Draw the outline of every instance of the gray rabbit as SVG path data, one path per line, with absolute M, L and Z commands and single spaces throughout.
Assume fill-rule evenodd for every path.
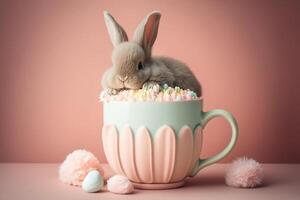
M 107 11 L 104 11 L 104 18 L 112 42 L 114 46 L 114 49 L 112 53 L 112 64 L 114 65 L 105 71 L 102 78 L 102 85 L 104 89 L 112 89 L 117 91 L 124 89 L 139 89 L 146 85 L 146 86 L 150 87 L 155 84 L 163 85 L 164 84 L 173 87 L 177 86 L 184 89 L 189 89 L 197 93 L 198 96 L 201 96 L 201 86 L 197 79 L 187 65 L 175 59 L 167 57 L 151 57 L 151 50 L 157 36 L 158 28 L 161 15 L 160 13 L 156 11 L 152 12 L 146 16 L 136 29 L 133 37 L 133 41 L 129 42 L 125 31 Z

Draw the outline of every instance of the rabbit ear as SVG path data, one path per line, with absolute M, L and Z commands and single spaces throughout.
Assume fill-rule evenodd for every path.
M 151 49 L 156 39 L 159 25 L 160 18 L 161 16 L 160 12 L 156 11 L 153 11 L 145 17 L 141 23 L 139 24 L 134 33 L 133 40 L 135 42 L 136 42 L 142 46 L 145 51 L 147 57 L 149 58 L 151 55 Z
M 105 23 L 107 27 L 111 40 L 114 46 L 116 46 L 121 43 L 125 41 L 128 41 L 128 38 L 126 33 L 124 30 L 116 21 L 107 11 L 104 11 L 104 15 Z

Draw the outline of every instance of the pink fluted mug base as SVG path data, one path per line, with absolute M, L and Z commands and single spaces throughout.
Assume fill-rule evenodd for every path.
M 139 189 L 152 190 L 160 190 L 173 189 L 178 188 L 184 186 L 185 182 L 186 181 L 178 181 L 180 182 L 166 183 L 155 183 L 151 184 L 143 183 L 138 183 L 132 182 L 135 188 Z

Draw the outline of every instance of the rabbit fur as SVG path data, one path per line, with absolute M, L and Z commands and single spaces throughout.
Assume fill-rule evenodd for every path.
M 183 89 L 189 89 L 197 93 L 198 96 L 201 96 L 201 86 L 194 74 L 188 67 L 187 65 L 173 58 L 165 57 L 152 56 L 151 51 L 157 36 L 158 28 L 161 15 L 158 11 L 153 11 L 145 17 L 135 30 L 132 41 L 128 41 L 127 35 L 125 31 L 107 11 L 104 11 L 104 17 L 105 21 L 111 41 L 114 47 L 112 54 L 112 67 L 108 68 L 103 74 L 101 83 L 104 89 L 110 89 L 118 91 L 125 89 L 140 89 L 145 85 L 150 86 L 156 84 L 162 85 L 165 84 L 172 87 L 178 86 Z

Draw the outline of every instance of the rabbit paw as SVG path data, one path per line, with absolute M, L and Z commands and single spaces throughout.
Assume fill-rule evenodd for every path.
M 159 88 L 159 84 L 156 82 L 147 82 L 145 83 L 144 83 L 142 88 L 145 89 L 151 89 L 157 87 Z
M 107 91 L 108 94 L 111 95 L 115 95 L 119 92 L 117 90 L 112 88 L 108 88 Z

